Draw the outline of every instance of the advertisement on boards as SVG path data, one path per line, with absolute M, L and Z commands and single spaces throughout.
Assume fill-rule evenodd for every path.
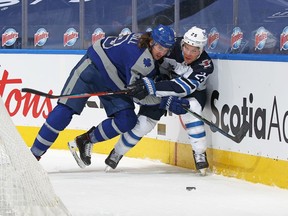
M 282 69 L 287 67 L 287 62 L 265 62 L 232 60 L 214 60 L 215 70 L 208 82 L 208 96 L 207 105 L 202 115 L 220 128 L 232 135 L 236 135 L 244 120 L 249 122 L 249 131 L 241 143 L 236 143 L 219 133 L 214 133 L 207 127 L 207 136 L 210 148 L 218 149 L 278 159 L 287 160 L 288 150 L 288 103 L 286 95 L 286 71 Z M 28 93 L 21 92 L 21 88 L 31 88 L 51 94 L 59 94 L 71 70 L 83 55 L 23 54 L 1 54 L 0 77 L 0 94 L 13 121 L 18 126 L 32 126 L 40 127 L 45 121 L 48 114 L 57 103 L 57 99 L 51 99 Z M 156 127 L 146 137 L 181 143 L 189 143 L 186 133 L 182 126 L 178 116 L 170 113 L 160 119 Z M 106 118 L 106 114 L 97 97 L 91 97 L 88 104 L 80 116 L 75 115 L 68 128 L 73 129 L 88 129 L 93 125 L 97 125 Z M 163 132 L 159 133 L 159 124 Z
M 287 160 L 288 156 L 288 101 L 286 96 L 287 88 L 286 81 L 287 73 L 283 68 L 287 67 L 287 62 L 266 62 L 215 60 L 217 71 L 210 78 L 209 83 L 210 87 L 209 94 L 209 108 L 205 114 L 218 126 L 227 132 L 235 135 L 244 121 L 248 121 L 250 126 L 245 138 L 240 144 L 232 142 L 222 136 L 216 134 L 212 134 L 212 144 L 213 148 L 249 154 L 271 158 Z

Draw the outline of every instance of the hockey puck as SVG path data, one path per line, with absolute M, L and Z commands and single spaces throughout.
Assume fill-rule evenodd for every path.
M 196 190 L 196 187 L 186 187 L 186 189 L 187 191 Z

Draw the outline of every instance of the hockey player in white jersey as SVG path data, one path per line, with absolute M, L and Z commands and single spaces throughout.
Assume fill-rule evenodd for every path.
M 150 33 L 146 33 L 142 34 L 134 33 L 120 37 L 110 36 L 104 38 L 88 48 L 87 52 L 72 70 L 62 90 L 61 94 L 73 94 L 108 91 L 117 91 L 127 89 L 127 85 L 131 84 L 142 77 L 152 77 L 156 74 L 155 65 L 155 61 L 160 59 L 169 52 L 175 42 L 175 33 L 169 26 L 159 25 Z M 80 153 L 80 158 L 77 162 L 81 163 L 81 166 L 91 165 L 90 154 L 92 143 L 99 142 L 110 139 L 122 133 L 129 131 L 136 125 L 137 119 L 134 109 L 135 108 L 133 100 L 129 95 L 111 95 L 99 97 L 108 117 L 97 126 L 92 128 L 87 132 L 82 135 L 77 137 L 70 147 L 73 151 L 76 146 Z M 80 115 L 88 99 L 84 98 L 71 99 L 63 98 L 58 101 L 57 106 L 50 112 L 48 117 L 39 132 L 31 148 L 32 153 L 39 160 L 42 155 L 48 150 L 55 141 L 61 131 L 63 131 L 69 124 L 74 114 Z
M 132 130 L 121 135 L 119 140 L 105 161 L 107 165 L 114 169 L 116 168 L 122 156 L 138 143 L 142 137 L 151 131 L 163 114 L 163 109 L 171 109 L 170 103 L 177 98 L 171 96 L 186 97 L 190 103 L 190 108 L 196 113 L 201 115 L 203 109 L 206 101 L 206 81 L 214 69 L 211 59 L 204 50 L 207 41 L 207 37 L 204 30 L 194 26 L 184 34 L 183 38 L 178 38 L 174 47 L 169 56 L 165 58 L 160 68 L 164 68 L 168 71 L 173 70 L 173 73 L 169 74 L 172 79 L 155 83 L 150 78 L 145 78 L 132 85 L 133 90 L 131 94 L 141 100 L 148 95 L 154 95 L 163 98 L 160 105 L 161 110 L 158 106 L 141 106 L 140 109 L 136 126 Z M 192 115 L 183 111 L 182 107 L 174 107 L 174 113 L 179 114 L 184 123 L 192 146 L 196 170 L 197 169 L 204 175 L 209 165 L 206 154 L 207 144 L 206 139 L 206 135 L 203 122 Z

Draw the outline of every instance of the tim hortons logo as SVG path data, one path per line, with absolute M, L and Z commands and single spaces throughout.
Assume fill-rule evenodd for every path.
M 36 95 L 31 95 L 31 93 L 23 93 L 17 88 L 15 88 L 7 92 L 7 86 L 11 87 L 22 83 L 22 79 L 20 78 L 9 78 L 9 72 L 5 69 L 2 74 L 2 77 L 0 81 L 0 95 L 2 98 L 6 108 L 8 112 L 11 117 L 14 116 L 20 112 L 22 112 L 22 115 L 26 117 L 29 113 L 31 113 L 33 118 L 37 118 L 40 116 L 44 117 L 42 118 L 47 118 L 48 114 L 52 109 L 52 105 L 51 100 L 47 98 L 43 100 L 40 99 L 40 96 Z M 3 94 L 7 95 L 4 102 Z M 49 94 L 50 94 L 54 93 L 50 89 Z

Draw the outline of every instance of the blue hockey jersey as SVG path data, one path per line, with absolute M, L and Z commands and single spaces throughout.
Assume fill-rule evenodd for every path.
M 152 77 L 156 74 L 154 61 L 152 56 L 148 48 L 138 48 L 138 41 L 142 34 L 136 33 L 131 34 L 120 37 L 110 36 L 104 38 L 98 41 L 92 46 L 87 50 L 87 54 L 92 61 L 96 66 L 101 74 L 105 79 L 107 83 L 112 90 L 126 89 L 126 86 L 134 82 L 135 80 L 145 76 Z

